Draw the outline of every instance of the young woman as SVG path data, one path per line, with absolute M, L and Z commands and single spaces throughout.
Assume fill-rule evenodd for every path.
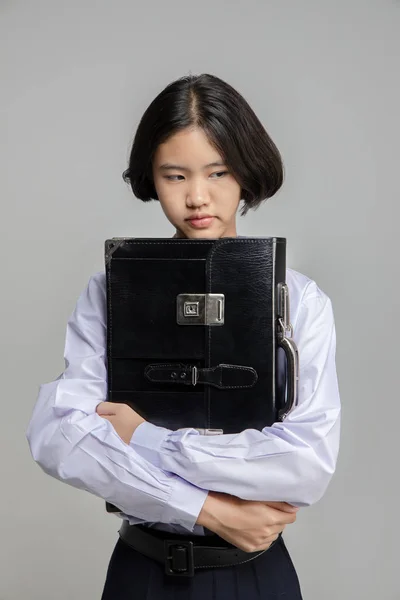
M 299 401 L 285 420 L 259 431 L 249 429 L 235 435 L 202 436 L 195 430 L 172 431 L 148 423 L 126 404 L 107 403 L 105 272 L 92 275 L 67 324 L 64 372 L 54 381 L 42 385 L 27 433 L 33 457 L 48 474 L 76 487 L 87 490 L 119 507 L 125 528 L 143 533 L 141 552 L 119 539 L 111 557 L 102 600 L 182 598 L 201 599 L 301 598 L 299 581 L 281 535 L 286 525 L 294 522 L 298 508 L 311 505 L 322 497 L 335 470 L 339 446 L 340 404 L 335 364 L 335 328 L 331 301 L 313 280 L 291 269 L 287 269 L 287 282 L 290 291 L 292 324 L 300 358 Z M 191 239 L 237 237 L 236 217 L 240 208 L 243 215 L 279 190 L 283 181 L 283 166 L 278 150 L 245 99 L 227 83 L 211 75 L 183 77 L 167 86 L 148 107 L 139 125 L 124 178 L 129 181 L 135 196 L 142 201 L 157 200 L 175 231 L 174 237 Z M 166 577 L 164 565 L 148 556 L 153 538 L 193 542 L 194 546 L 224 544 L 249 556 L 239 564 L 198 569 L 193 577 Z

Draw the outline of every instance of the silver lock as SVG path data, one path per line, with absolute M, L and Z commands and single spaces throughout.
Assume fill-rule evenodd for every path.
M 223 325 L 225 313 L 225 298 L 224 294 L 217 294 L 210 293 L 206 294 L 179 294 L 177 297 L 177 323 L 180 325 Z

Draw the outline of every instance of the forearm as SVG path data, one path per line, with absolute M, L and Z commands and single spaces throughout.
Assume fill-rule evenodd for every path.
M 190 484 L 175 474 L 166 472 L 154 466 L 140 456 L 135 450 L 120 439 L 109 422 L 96 414 L 95 410 L 97 401 L 92 399 L 86 402 L 81 400 L 83 411 L 66 407 L 67 397 L 65 397 L 64 408 L 60 408 L 62 381 L 57 381 L 41 386 L 40 394 L 27 431 L 27 437 L 33 458 L 46 473 L 70 485 L 87 491 L 115 505 L 125 514 L 135 516 L 138 520 L 180 524 L 190 530 L 192 530 L 208 492 Z M 54 408 L 57 394 L 58 408 Z
M 283 501 L 300 506 L 313 504 L 323 495 L 335 469 L 339 434 L 339 419 L 319 442 L 319 446 L 308 445 L 292 436 L 283 438 L 273 434 L 271 427 L 265 431 L 247 430 L 237 435 L 217 436 L 219 441 L 188 431 L 174 438 L 174 433 L 169 434 L 167 438 L 162 437 L 162 428 L 157 428 L 158 439 L 149 435 L 150 430 L 143 425 L 139 426 L 132 439 L 133 444 L 146 459 L 153 462 L 163 469 L 176 473 L 195 485 L 210 490 L 231 494 L 243 499 L 269 501 Z M 142 436 L 146 438 L 146 448 L 140 447 Z
M 283 421 L 261 430 L 247 429 L 236 434 L 205 436 L 192 429 L 173 431 L 147 423 L 139 425 L 132 437 L 130 444 L 144 458 L 158 467 L 177 474 L 193 484 L 210 490 L 227 493 L 248 500 L 283 501 L 300 506 L 314 504 L 323 495 L 335 470 L 339 448 L 340 432 L 340 398 L 335 363 L 336 338 L 331 305 L 324 297 L 317 295 L 310 300 L 312 307 L 305 308 L 299 333 L 300 369 L 298 404 Z

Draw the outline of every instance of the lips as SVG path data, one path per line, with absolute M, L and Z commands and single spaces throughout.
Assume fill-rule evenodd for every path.
M 193 227 L 198 228 L 206 228 L 210 226 L 212 224 L 214 217 L 210 215 L 196 215 L 195 217 L 187 219 L 187 220 Z
M 192 216 L 187 219 L 188 220 L 192 221 L 193 220 L 201 220 L 205 218 L 212 218 L 212 215 L 207 214 L 203 214 L 201 213 Z

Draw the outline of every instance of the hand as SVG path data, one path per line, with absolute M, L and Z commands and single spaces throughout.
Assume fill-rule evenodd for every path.
M 265 550 L 271 545 L 288 524 L 295 522 L 298 509 L 284 502 L 271 502 L 247 501 L 225 494 L 213 492 L 209 493 L 196 523 L 204 526 L 213 531 L 221 537 L 235 546 L 246 552 L 253 552 Z
M 111 423 L 119 436 L 126 444 L 130 443 L 133 434 L 137 427 L 146 420 L 144 419 L 129 406 L 123 403 L 105 402 L 101 402 L 96 409 L 97 414 Z

